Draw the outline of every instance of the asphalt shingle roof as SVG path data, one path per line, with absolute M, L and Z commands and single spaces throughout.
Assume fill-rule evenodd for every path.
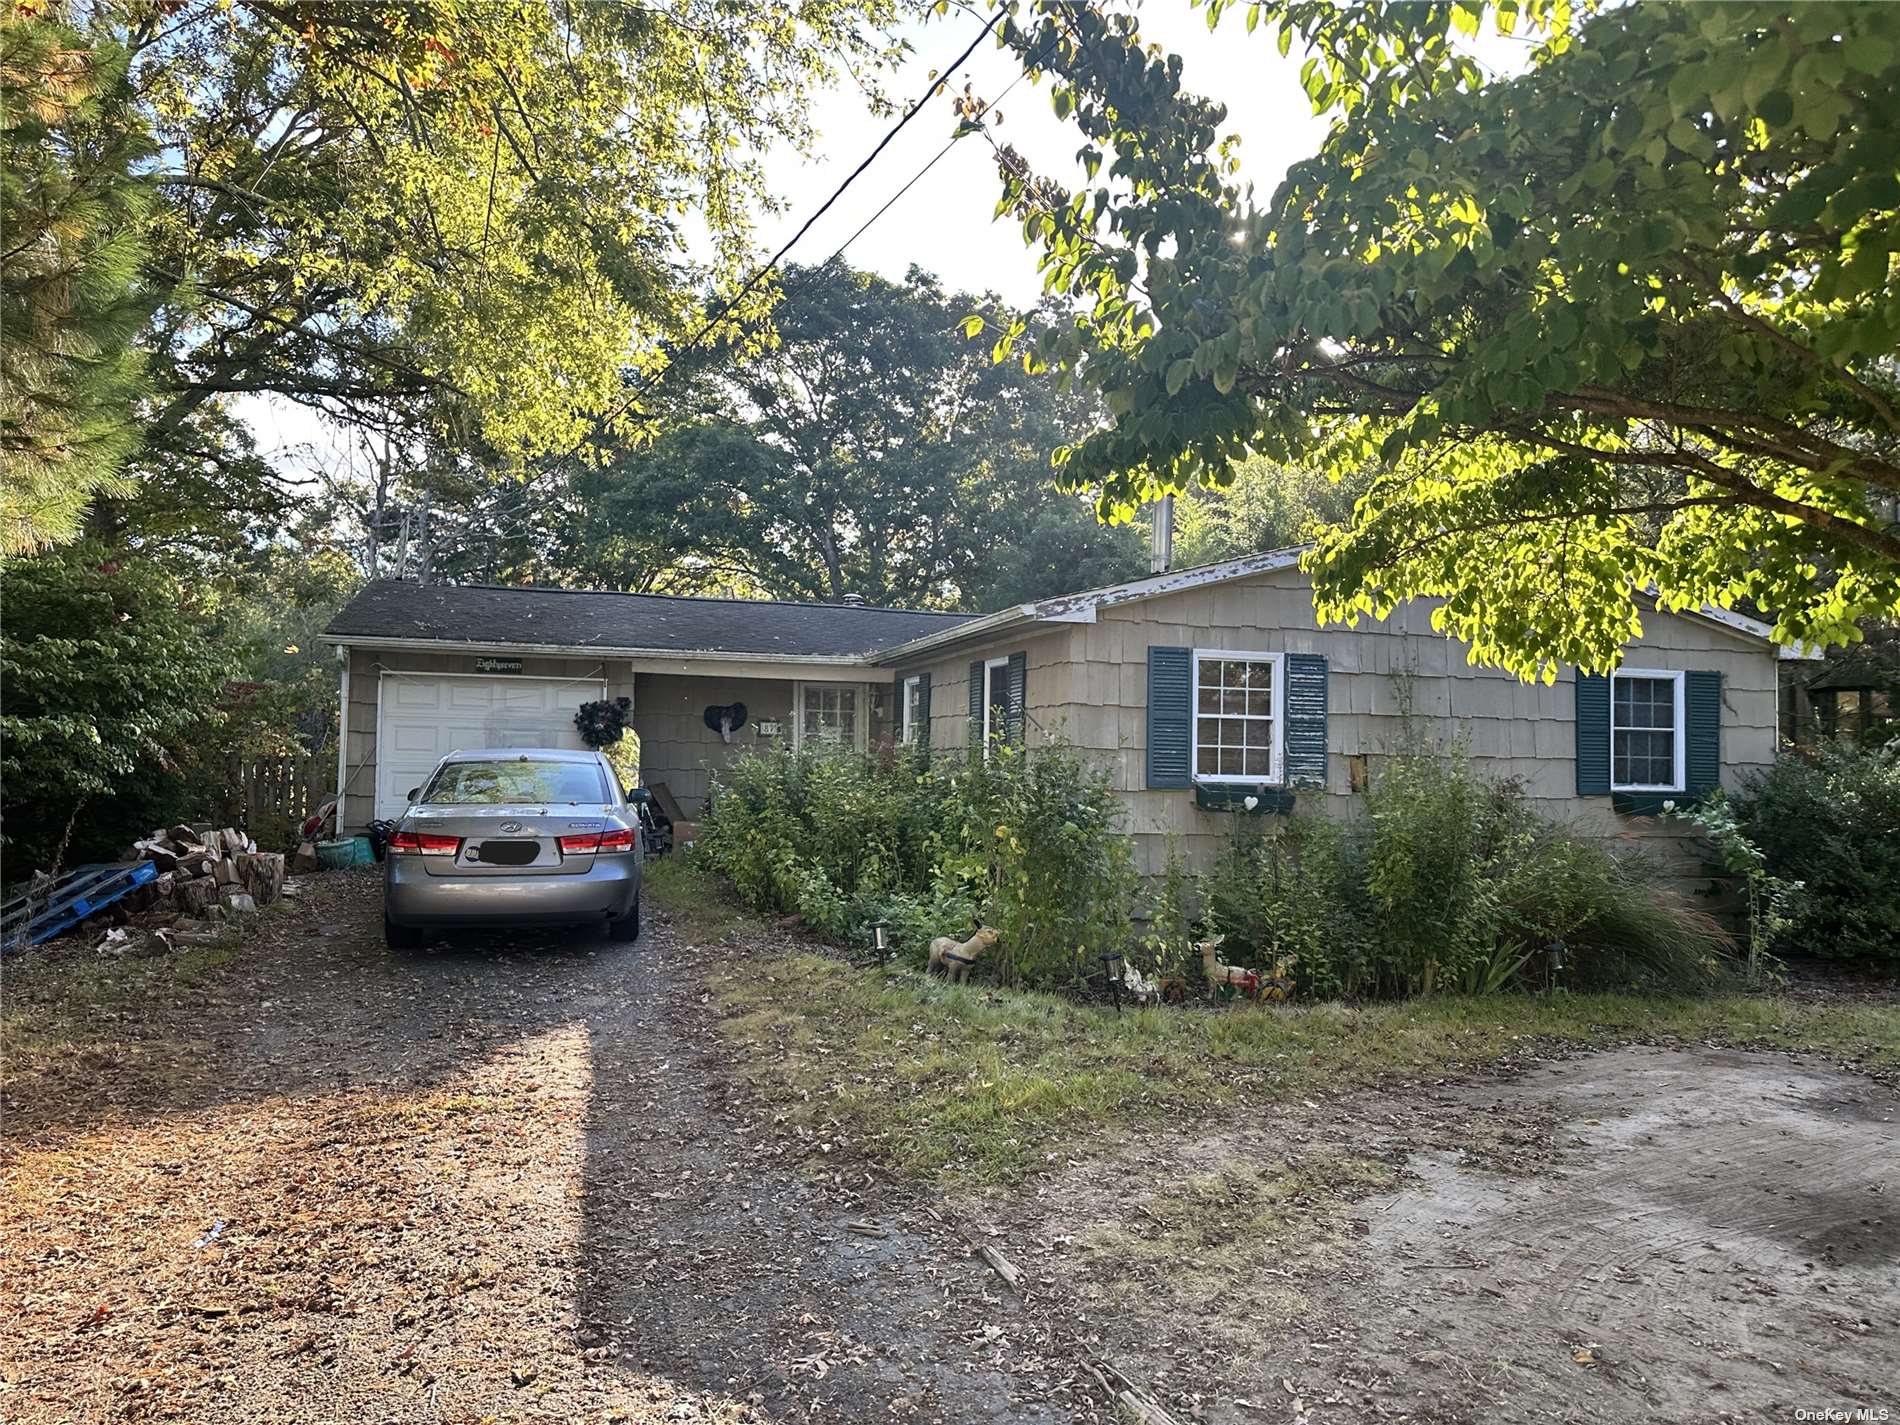
M 717 652 L 771 656 L 849 656 L 867 653 L 947 628 L 972 616 L 848 605 L 684 597 L 529 587 L 426 585 L 386 579 L 370 583 L 335 616 L 324 632 L 337 639 L 424 639 L 473 644 Z

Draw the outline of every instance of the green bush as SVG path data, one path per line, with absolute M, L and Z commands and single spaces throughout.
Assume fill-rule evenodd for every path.
M 921 961 L 930 938 L 940 934 L 966 935 L 980 922 L 995 926 L 1003 937 L 989 960 L 1005 984 L 1069 984 L 1094 967 L 1097 955 L 1124 948 L 1135 879 L 1128 844 L 1115 825 L 1120 809 L 1109 785 L 1065 745 L 1056 742 L 1029 755 L 1001 746 L 983 763 L 907 753 L 892 761 L 836 750 L 748 755 L 720 774 L 699 842 L 699 853 L 756 908 L 795 912 L 826 936 L 862 943 L 876 920 L 888 921 L 893 947 Z
M 1206 876 L 1191 876 L 1171 846 L 1168 867 L 1153 890 L 1143 967 L 1198 978 L 1197 937 L 1222 933 L 1222 960 L 1290 976 L 1302 997 L 1389 998 L 1436 991 L 1484 993 L 1543 981 L 1545 947 L 1560 940 L 1568 953 L 1564 983 L 1580 988 L 1696 988 L 1727 972 L 1732 943 L 1718 922 L 1660 888 L 1646 859 L 1572 837 L 1535 815 L 1515 783 L 1480 778 L 1459 748 L 1411 750 L 1388 759 L 1361 816 L 1347 823 L 1299 815 L 1269 832 L 1270 820 L 1238 817 L 1218 863 Z M 1113 789 L 1071 749 L 1058 743 L 1027 754 L 999 747 L 986 762 L 908 754 L 892 762 L 836 751 L 746 756 L 720 776 L 699 851 L 755 908 L 796 912 L 821 933 L 861 945 L 881 918 L 900 954 L 921 960 L 930 937 L 993 924 L 1003 935 L 989 962 L 1005 984 L 1068 985 L 1097 970 L 1099 954 L 1132 950 L 1131 906 L 1136 880 Z
M 1743 832 L 1763 853 L 1769 873 L 1802 886 L 1792 899 L 1778 940 L 1781 951 L 1869 961 L 1890 968 L 1900 965 L 1900 748 L 1830 745 L 1811 757 L 1788 757 L 1754 777 L 1732 804 Z
M 192 587 L 155 560 L 84 542 L 7 562 L 0 570 L 0 686 L 6 691 L 0 719 L 0 778 L 6 798 L 4 853 L 7 880 L 24 880 L 32 870 L 120 856 L 131 838 L 190 809 L 193 785 L 206 783 L 205 748 L 217 745 L 218 703 L 235 664 L 228 650 L 210 636 Z
M 1203 889 L 1207 925 L 1224 936 L 1222 959 L 1268 971 L 1287 968 L 1303 996 L 1395 997 L 1441 990 L 1487 994 L 1516 982 L 1541 983 L 1544 949 L 1561 941 L 1569 966 L 1563 980 L 1578 988 L 1689 988 L 1706 985 L 1726 971 L 1733 945 L 1720 923 L 1658 886 L 1647 859 L 1567 835 L 1533 813 L 1515 782 L 1487 780 L 1473 773 L 1460 747 L 1448 751 L 1414 750 L 1395 755 L 1381 770 L 1362 817 L 1347 824 L 1297 817 L 1271 836 L 1249 821 L 1239 825 Z

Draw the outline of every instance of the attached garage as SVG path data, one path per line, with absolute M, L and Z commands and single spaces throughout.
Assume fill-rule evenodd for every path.
M 664 784 L 684 808 L 697 809 L 716 770 L 751 748 L 796 742 L 814 726 L 864 745 L 889 716 L 889 674 L 870 668 L 870 651 L 957 624 L 965 615 L 883 609 L 850 604 L 807 604 L 517 587 L 428 585 L 381 580 L 367 585 L 334 619 L 322 637 L 337 649 L 340 668 L 339 827 L 355 832 L 374 818 L 396 818 L 441 757 L 455 750 L 535 746 L 581 748 L 573 717 L 584 702 L 628 698 L 640 743 L 642 780 Z M 743 708 L 738 727 L 720 723 Z
M 513 675 L 412 672 L 386 668 L 379 672 L 375 816 L 393 819 L 407 806 L 407 791 L 420 785 L 442 756 L 459 749 L 521 747 L 584 748 L 573 721 L 577 704 L 607 696 L 604 680 L 597 678 L 576 680 Z

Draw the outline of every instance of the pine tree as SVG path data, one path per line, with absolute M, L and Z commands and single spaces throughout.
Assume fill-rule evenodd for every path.
M 0 558 L 73 539 L 95 494 L 122 488 L 121 465 L 140 439 L 141 356 L 135 340 L 151 308 L 140 278 L 150 188 L 135 170 L 150 153 L 149 140 L 127 104 L 124 55 L 109 44 L 89 42 L 68 25 L 22 4 L 0 14 Z

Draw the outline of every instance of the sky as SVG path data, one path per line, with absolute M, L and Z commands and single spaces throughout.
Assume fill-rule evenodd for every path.
M 992 217 L 1000 189 L 991 146 L 978 136 L 965 137 L 918 179 L 956 129 L 950 98 L 967 84 L 1004 114 L 995 136 L 1021 150 L 1035 169 L 1072 185 L 1083 181 L 1073 155 L 1082 142 L 1076 130 L 1053 117 L 1048 79 L 1036 86 L 1023 79 L 1014 55 L 985 38 L 969 59 L 790 252 L 788 264 L 823 262 L 914 177 L 916 184 L 851 244 L 845 255 L 852 264 L 898 279 L 914 264 L 939 274 L 949 290 L 995 293 L 1015 305 L 1032 305 L 1042 291 L 1034 256 L 1013 222 Z M 1143 37 L 1183 57 L 1183 86 L 1226 105 L 1226 131 L 1238 135 L 1242 177 L 1264 202 L 1290 164 L 1316 151 L 1324 131 L 1298 82 L 1302 53 L 1297 44 L 1284 59 L 1266 26 L 1249 35 L 1239 6 L 1210 34 L 1203 11 L 1182 0 L 1150 0 L 1140 10 Z M 760 222 L 761 259 L 778 249 L 824 202 L 897 120 L 874 115 L 848 75 L 816 98 L 811 116 L 814 135 L 809 158 L 793 152 L 771 154 L 766 169 L 782 208 Z M 287 466 L 334 465 L 347 457 L 346 441 L 316 415 L 282 401 L 253 399 L 239 407 L 267 457 Z M 905 61 L 883 77 L 884 90 L 905 107 L 976 37 L 986 18 L 961 12 L 909 24 L 900 32 L 913 48 Z M 1494 75 L 1521 68 L 1529 45 L 1489 34 L 1470 48 Z

